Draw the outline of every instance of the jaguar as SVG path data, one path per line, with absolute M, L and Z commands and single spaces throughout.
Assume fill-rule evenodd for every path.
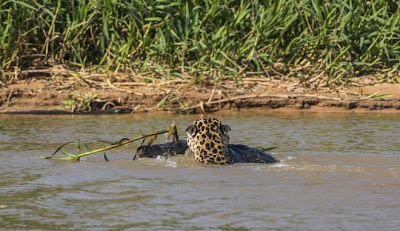
M 274 163 L 278 161 L 272 156 L 264 151 L 240 144 L 229 144 L 229 133 L 231 130 L 230 126 L 222 124 L 221 121 L 215 118 L 200 118 L 193 122 L 186 130 L 187 136 L 187 140 L 180 140 L 163 144 L 147 145 L 143 145 L 139 147 L 135 156 L 142 157 L 153 157 L 171 155 L 185 154 L 189 155 L 194 154 L 194 159 L 198 162 L 205 164 L 216 164 L 223 165 L 237 163 Z

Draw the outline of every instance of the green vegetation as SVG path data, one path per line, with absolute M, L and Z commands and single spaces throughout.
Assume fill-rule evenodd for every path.
M 102 105 L 103 107 L 106 102 L 107 101 L 100 99 L 98 94 L 94 94 L 90 92 L 91 93 L 87 93 L 83 96 L 70 93 L 62 102 L 63 106 L 68 108 L 71 112 L 82 111 L 92 111 L 92 109 L 94 109 L 98 110 L 98 104 Z
M 379 94 L 379 92 L 378 92 L 371 94 L 365 97 L 359 97 L 349 98 L 345 100 L 356 101 L 368 100 L 375 99 L 382 99 L 392 97 L 392 95 L 390 94 L 385 93 L 383 94 Z
M 134 141 L 141 140 L 144 142 L 147 137 L 153 137 L 149 141 L 147 145 L 151 145 L 156 139 L 157 135 L 167 133 L 167 139 L 169 140 L 172 135 L 174 141 L 179 139 L 178 136 L 176 123 L 173 121 L 169 129 L 165 129 L 160 131 L 148 133 L 149 134 L 143 134 L 134 138 L 129 139 L 127 138 L 121 139 L 119 142 L 111 144 L 105 147 L 100 148 L 82 153 L 80 153 L 81 149 L 82 150 L 81 146 L 82 146 L 81 142 L 78 139 L 78 144 L 77 146 L 79 153 L 77 154 L 73 154 L 66 151 L 61 151 L 66 157 L 55 157 L 55 154 L 59 152 L 62 148 L 68 144 L 73 143 L 71 142 L 66 143 L 61 146 L 50 156 L 40 158 L 47 159 L 59 160 L 76 161 L 80 161 L 81 157 L 82 157 L 105 151 L 133 143 Z M 107 162 L 108 158 L 104 152 L 104 157 Z M 136 157 L 134 155 L 134 160 Z
M 265 152 L 271 151 L 278 148 L 279 147 L 268 147 L 270 148 L 257 147 L 257 149 L 258 149 Z
M 209 81 L 218 81 L 225 78 L 239 79 L 244 76 L 268 76 L 279 73 L 287 76 L 307 79 L 316 76 L 325 76 L 328 83 L 339 81 L 344 83 L 351 77 L 363 74 L 380 72 L 385 73 L 384 81 L 394 81 L 400 65 L 400 12 L 398 0 L 372 0 L 368 1 L 348 0 L 266 0 L 262 1 L 216 0 L 181 0 L 177 1 L 161 0 L 148 1 L 140 0 L 129 0 L 125 1 L 109 0 L 86 1 L 82 0 L 47 0 L 43 1 L 25 0 L 0 0 L 0 73 L 4 82 L 14 74 L 14 66 L 22 69 L 43 67 L 64 64 L 71 68 L 91 68 L 101 72 L 118 71 L 150 75 L 154 78 L 191 78 L 194 82 Z

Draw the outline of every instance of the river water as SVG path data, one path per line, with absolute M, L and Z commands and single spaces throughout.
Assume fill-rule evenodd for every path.
M 106 152 L 110 162 L 105 161 L 102 153 L 91 155 L 78 162 L 44 160 L 37 157 L 50 155 L 63 143 L 79 139 L 91 148 L 99 146 L 98 140 L 116 141 L 126 137 L 134 137 L 143 133 L 167 128 L 172 121 L 177 121 L 180 137 L 185 137 L 184 130 L 197 116 L 155 115 L 150 114 L 118 116 L 32 116 L 0 115 L 0 174 L 0 229 L 13 230 L 233 230 L 399 230 L 400 224 L 400 115 L 310 114 L 265 114 L 244 112 L 217 116 L 223 123 L 231 126 L 231 143 L 240 143 L 255 147 L 279 146 L 271 153 L 281 161 L 276 164 L 238 164 L 227 166 L 207 166 L 196 163 L 190 157 L 180 156 L 168 158 L 131 160 L 136 146 L 140 143 Z M 71 144 L 65 149 L 76 153 L 76 145 Z M 165 142 L 165 137 L 161 136 L 157 142 Z

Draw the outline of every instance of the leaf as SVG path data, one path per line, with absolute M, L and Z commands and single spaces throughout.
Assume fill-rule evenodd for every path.
M 379 92 L 378 92 L 371 94 L 365 97 L 355 97 L 346 99 L 344 100 L 351 101 L 359 101 L 373 99 L 380 99 L 392 97 L 393 95 L 387 93 L 383 94 L 379 94 Z
M 169 94 L 167 94 L 156 106 L 156 108 L 164 107 L 165 105 L 165 103 L 169 96 Z
M 109 160 L 105 152 L 104 154 L 104 160 L 105 158 L 106 162 L 109 162 Z
M 109 145 L 114 144 L 113 142 L 102 140 L 99 139 L 95 141 L 102 143 L 109 144 Z
M 152 136 L 150 140 L 149 140 L 147 144 L 148 146 L 152 145 L 157 138 L 157 135 L 153 135 L 155 136 Z
M 387 93 L 385 94 L 379 94 L 379 92 L 375 92 L 377 93 L 374 93 L 370 95 L 369 95 L 363 99 L 376 99 L 385 98 L 392 97 L 392 95 Z
M 73 158 L 77 158 L 75 157 L 77 156 L 69 152 L 65 151 L 61 152 L 69 157 Z
M 22 1 L 19 1 L 11 0 L 9 1 L 4 3 L 3 5 L 4 5 L 9 2 L 12 2 L 18 4 L 22 6 L 30 9 L 35 11 L 39 10 L 37 8 L 30 5 Z
M 177 128 L 176 123 L 175 121 L 171 124 L 170 129 L 167 135 L 167 140 L 169 140 L 172 135 L 173 137 L 173 141 L 179 140 L 178 134 L 177 132 Z
M 123 138 L 117 143 L 120 145 L 125 144 L 123 143 L 128 142 L 131 140 L 128 138 Z
M 48 157 L 51 158 L 62 148 L 68 144 L 72 143 L 74 141 L 69 141 L 71 142 L 68 142 L 64 144 L 58 148 L 56 150 L 51 156 L 52 157 Z M 47 157 L 46 159 L 48 159 Z
M 144 21 L 149 22 L 159 22 L 163 20 L 161 17 L 149 17 L 144 19 L 146 20 Z
M 77 144 L 78 153 L 80 153 L 82 149 L 81 145 L 82 146 L 80 139 L 78 139 L 78 146 Z
M 275 149 L 279 147 L 270 147 L 268 148 L 258 147 L 255 149 L 261 150 L 265 152 L 267 152 Z

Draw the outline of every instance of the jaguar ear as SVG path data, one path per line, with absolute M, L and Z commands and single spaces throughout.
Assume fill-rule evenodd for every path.
M 186 130 L 186 131 L 188 135 L 189 136 L 194 137 L 192 136 L 196 135 L 197 131 L 196 127 L 194 125 L 190 125 Z
M 229 131 L 231 131 L 231 129 L 229 125 L 221 125 L 221 130 L 223 133 L 224 134 L 228 134 Z

